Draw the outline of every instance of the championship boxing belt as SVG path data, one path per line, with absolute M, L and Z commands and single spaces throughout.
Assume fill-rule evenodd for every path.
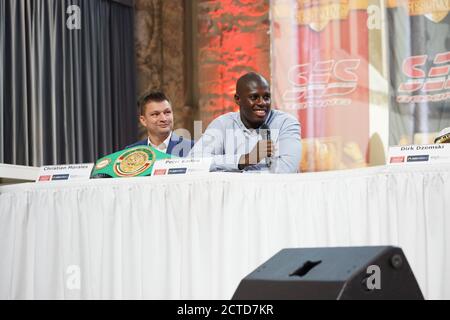
M 450 143 L 450 134 L 446 134 L 448 135 L 445 135 L 436 139 L 435 143 L 438 144 L 446 143 Z
M 435 140 L 435 144 L 437 144 L 450 143 L 450 128 L 447 128 L 443 130 L 438 134 L 438 136 Z
M 118 178 L 127 177 L 150 176 L 154 163 L 158 160 L 172 158 L 173 156 L 159 151 L 152 147 L 148 146 L 139 146 L 120 151 L 99 159 L 96 163 L 91 175 L 91 178 Z

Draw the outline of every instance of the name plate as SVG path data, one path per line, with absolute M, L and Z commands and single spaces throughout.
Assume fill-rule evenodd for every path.
M 176 175 L 196 174 L 201 173 L 206 173 L 210 171 L 210 167 L 212 162 L 212 158 L 178 158 L 174 159 L 167 159 L 156 161 L 153 167 L 151 175 L 153 176 Z
M 82 164 L 66 165 L 44 166 L 40 168 L 39 176 L 36 180 L 39 184 L 40 182 L 59 181 L 78 181 L 89 180 L 94 164 L 92 163 L 90 164 Z
M 392 165 L 409 164 L 432 163 L 450 163 L 450 144 L 435 144 L 433 145 L 421 145 L 399 146 L 389 148 L 389 153 L 388 164 Z

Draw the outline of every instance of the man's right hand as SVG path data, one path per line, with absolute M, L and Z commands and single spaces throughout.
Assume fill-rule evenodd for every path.
M 250 153 L 242 156 L 239 163 L 239 169 L 241 170 L 248 166 L 255 165 L 261 162 L 262 160 L 272 156 L 275 153 L 273 141 L 269 140 L 260 140 L 254 148 Z

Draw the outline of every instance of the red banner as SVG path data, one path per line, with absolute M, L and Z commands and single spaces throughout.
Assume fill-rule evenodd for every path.
M 297 115 L 302 125 L 303 152 L 302 171 L 317 171 L 357 167 L 366 165 L 368 161 L 369 129 L 369 54 L 367 20 L 367 11 L 360 8 L 367 7 L 366 1 L 347 1 L 289 1 L 296 9 L 294 14 L 283 11 L 288 1 L 274 1 L 274 37 L 272 41 L 274 55 L 272 59 L 275 88 L 275 100 L 280 109 Z M 296 47 L 289 50 L 282 50 L 284 36 L 295 42 Z
M 422 0 L 388 0 L 387 18 L 389 29 L 389 58 L 391 74 L 390 129 L 390 145 L 427 144 L 433 143 L 439 131 L 450 126 L 450 35 L 448 31 L 450 24 L 450 1 Z

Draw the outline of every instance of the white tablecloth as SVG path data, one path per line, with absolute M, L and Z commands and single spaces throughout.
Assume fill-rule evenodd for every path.
M 83 183 L 69 183 L 27 184 L 0 188 L 0 299 L 230 299 L 242 278 L 283 248 L 297 247 L 394 245 L 402 247 L 427 299 L 450 298 L 450 165 L 412 167 L 380 167 L 349 171 L 295 175 L 219 174 L 88 181 Z

